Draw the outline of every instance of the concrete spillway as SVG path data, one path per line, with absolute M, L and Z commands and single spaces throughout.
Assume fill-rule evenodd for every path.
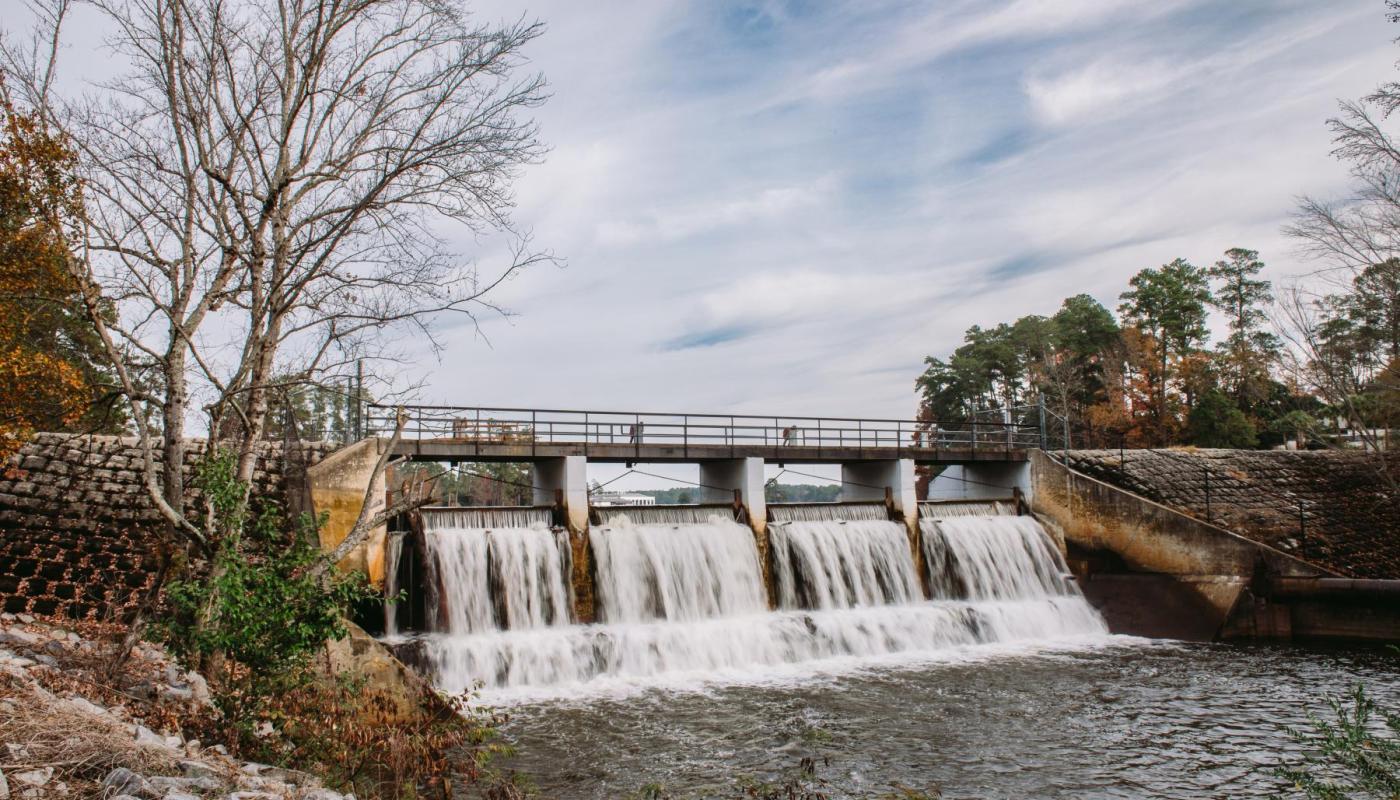
M 513 525 L 472 528 L 470 514 L 424 514 L 425 537 L 438 610 L 428 615 L 432 631 L 413 639 L 414 658 L 448 691 L 481 687 L 525 693 L 568 693 L 619 683 L 740 678 L 825 660 L 939 653 L 978 645 L 1104 635 L 1104 623 L 1060 573 L 1064 567 L 1047 535 L 1032 518 L 991 515 L 942 520 L 925 529 L 925 547 L 940 554 L 939 569 L 948 579 L 926 598 L 905 526 L 866 509 L 836 506 L 783 514 L 768 526 L 770 560 L 764 563 L 752 529 L 717 511 L 706 517 L 662 508 L 613 513 L 589 532 L 598 622 L 578 625 L 569 615 L 569 537 L 537 520 L 489 520 Z M 765 589 L 764 572 L 773 575 L 774 603 Z

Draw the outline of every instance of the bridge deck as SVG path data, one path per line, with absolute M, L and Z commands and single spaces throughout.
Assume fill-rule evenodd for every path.
M 408 406 L 403 409 L 408 418 L 396 453 L 415 459 L 451 461 L 514 461 L 576 455 L 600 462 L 688 462 L 753 457 L 794 464 L 840 463 L 906 458 L 929 464 L 1027 460 L 1029 449 L 1041 445 L 1041 431 L 1037 425 L 1005 420 L 940 423 L 936 421 L 743 415 L 677 414 L 424 406 Z M 397 408 L 370 405 L 368 419 L 370 432 L 386 436 L 394 427 Z

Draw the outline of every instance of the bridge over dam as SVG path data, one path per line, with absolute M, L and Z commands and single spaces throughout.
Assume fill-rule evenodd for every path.
M 693 414 L 438 406 L 369 406 L 366 417 L 368 431 L 383 437 L 394 429 L 400 412 L 407 418 L 394 452 L 407 460 L 451 463 L 472 462 L 524 462 L 533 466 L 536 505 L 560 505 L 571 528 L 581 531 L 587 524 L 588 506 L 586 472 L 587 463 L 695 463 L 706 503 L 735 501 L 747 509 L 752 525 L 765 525 L 764 470 L 766 463 L 840 466 L 843 501 L 886 501 L 913 524 L 916 516 L 916 466 L 942 467 L 929 490 L 930 499 L 1006 499 L 1030 489 L 1029 453 L 1046 442 L 1043 425 L 1010 419 L 972 421 L 942 424 L 935 421 L 777 415 Z
M 388 582 L 412 596 L 385 621 L 390 630 L 509 632 L 517 625 L 602 624 L 657 615 L 707 616 L 699 609 L 664 611 L 666 592 L 722 598 L 731 593 L 766 611 L 976 598 L 1044 598 L 1054 610 L 1085 594 L 1114 632 L 1196 639 L 1320 637 L 1400 639 L 1400 583 L 1351 580 L 1334 570 L 1078 474 L 1046 447 L 1052 434 L 1037 417 L 942 424 L 936 421 L 763 415 L 680 414 L 411 405 L 393 453 L 411 462 L 524 462 L 532 467 L 533 506 L 518 508 L 426 508 L 400 521 L 383 558 Z M 699 503 L 686 506 L 598 507 L 589 503 L 587 464 L 694 463 L 699 471 Z M 826 464 L 840 467 L 839 503 L 769 505 L 765 499 L 765 466 Z M 728 585 L 720 574 L 736 573 L 735 549 L 754 554 L 756 587 Z M 366 417 L 381 449 L 400 411 L 374 406 Z M 465 584 L 474 585 L 473 616 L 452 605 Z M 521 608 L 553 609 L 529 622 L 511 621 Z M 936 468 L 925 486 L 916 481 L 916 469 Z M 630 596 L 645 609 L 618 607 L 619 595 Z M 1008 586 L 982 585 L 991 575 Z

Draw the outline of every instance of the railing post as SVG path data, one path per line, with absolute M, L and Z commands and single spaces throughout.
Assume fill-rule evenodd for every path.
M 975 452 L 977 445 L 977 428 L 978 428 L 976 412 L 974 411 L 971 422 L 970 445 L 971 449 Z
M 531 429 L 530 433 L 531 447 L 531 454 L 533 458 L 536 453 L 538 434 L 537 411 L 531 410 Z

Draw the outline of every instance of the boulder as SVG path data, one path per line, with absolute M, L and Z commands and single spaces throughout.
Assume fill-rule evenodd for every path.
M 119 767 L 109 772 L 101 784 L 111 793 L 119 795 L 130 795 L 140 797 L 145 797 L 153 794 L 153 789 L 145 778 L 124 767 Z
M 344 638 L 327 644 L 324 663 L 327 676 L 333 679 L 348 677 L 361 683 L 364 692 L 381 694 L 391 700 L 396 710 L 405 720 L 416 718 L 423 712 L 425 699 L 435 696 L 423 679 L 414 673 L 383 644 L 370 636 L 360 627 L 347 622 L 348 635 Z

